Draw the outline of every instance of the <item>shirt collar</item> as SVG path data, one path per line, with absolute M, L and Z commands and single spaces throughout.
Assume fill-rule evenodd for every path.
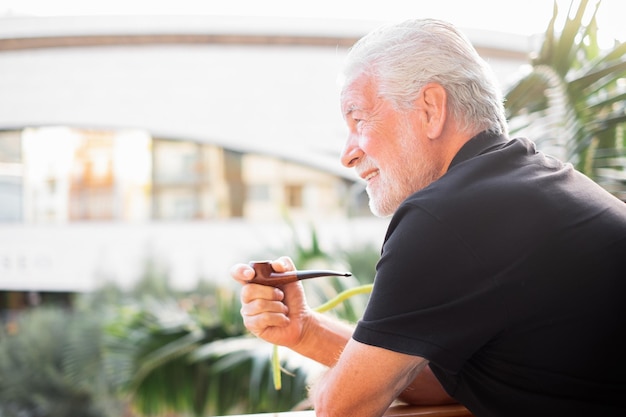
M 501 135 L 486 131 L 483 131 L 465 143 L 455 156 L 450 164 L 449 168 L 478 155 L 485 153 L 491 149 L 502 145 L 508 142 L 509 139 L 504 135 Z

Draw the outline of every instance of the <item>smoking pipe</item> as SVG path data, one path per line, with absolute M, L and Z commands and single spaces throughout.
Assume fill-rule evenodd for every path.
M 306 270 L 283 272 L 275 272 L 272 267 L 270 261 L 259 261 L 255 262 L 250 262 L 250 266 L 255 270 L 255 277 L 248 282 L 271 286 L 278 286 L 293 282 L 300 280 L 326 276 L 351 276 L 351 272 L 340 272 L 329 270 Z

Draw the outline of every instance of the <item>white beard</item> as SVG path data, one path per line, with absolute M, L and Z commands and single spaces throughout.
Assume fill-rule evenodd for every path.
M 401 146 L 403 151 L 397 157 L 397 161 L 393 165 L 382 168 L 374 161 L 367 157 L 360 163 L 374 167 L 378 167 L 380 171 L 378 176 L 373 179 L 375 183 L 367 185 L 366 190 L 369 197 L 369 207 L 373 214 L 379 217 L 386 217 L 392 215 L 406 198 L 412 194 L 424 188 L 440 177 L 441 168 L 436 158 L 427 154 L 417 146 L 417 140 L 411 135 L 406 124 L 398 130 L 401 135 Z

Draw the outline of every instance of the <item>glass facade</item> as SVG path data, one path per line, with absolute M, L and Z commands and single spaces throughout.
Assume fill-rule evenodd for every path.
M 205 143 L 157 138 L 142 130 L 98 130 L 63 127 L 43 127 L 0 132 L 0 222 L 11 223 L 46 224 L 92 221 L 116 221 L 181 220 L 247 218 L 258 220 L 275 220 L 283 217 L 285 208 L 293 215 L 345 215 L 343 196 L 347 186 L 346 181 L 333 175 L 268 156 L 241 153 Z

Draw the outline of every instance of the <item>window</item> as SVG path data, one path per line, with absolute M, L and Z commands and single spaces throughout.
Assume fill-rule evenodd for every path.
M 247 196 L 248 200 L 256 202 L 270 202 L 270 189 L 269 185 L 265 184 L 254 184 L 247 187 Z
M 286 200 L 287 206 L 291 208 L 303 208 L 303 185 L 297 185 L 291 184 L 285 186 L 285 190 Z

